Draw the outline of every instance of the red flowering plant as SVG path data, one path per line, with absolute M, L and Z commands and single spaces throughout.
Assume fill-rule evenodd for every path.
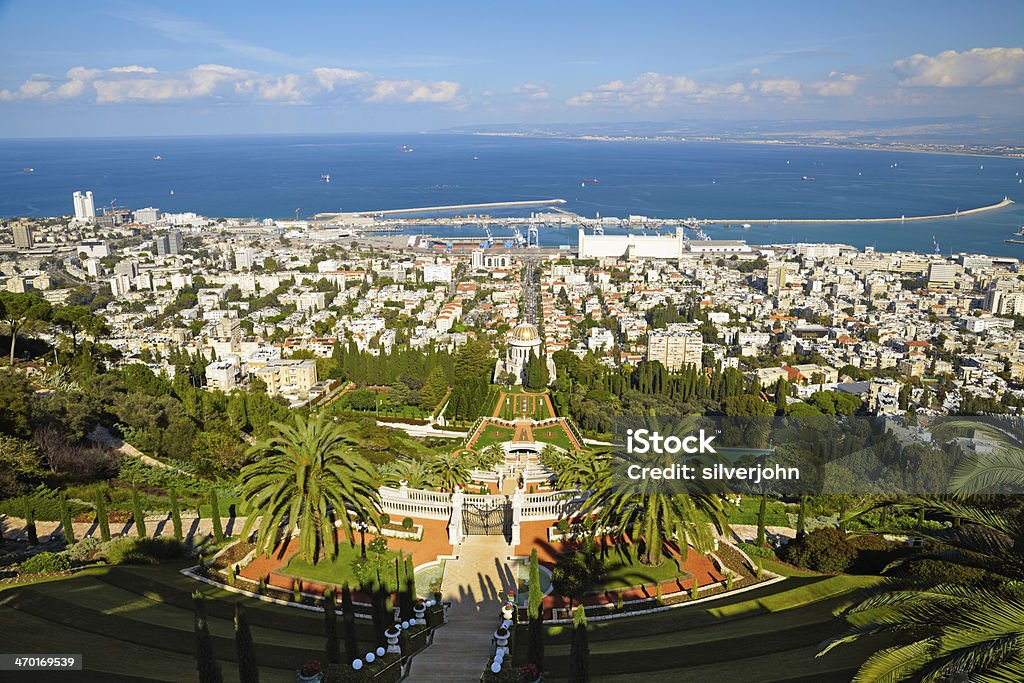
M 301 674 L 306 677 L 315 675 L 321 672 L 321 664 L 319 660 L 311 659 L 304 663 L 301 669 Z

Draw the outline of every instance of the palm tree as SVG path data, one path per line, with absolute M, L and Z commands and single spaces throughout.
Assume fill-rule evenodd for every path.
M 260 522 L 256 543 L 258 552 L 270 552 L 289 536 L 292 529 L 297 528 L 301 552 L 307 561 L 314 563 L 324 558 L 329 548 L 332 556 L 337 554 L 338 540 L 333 518 L 340 518 L 349 543 L 354 544 L 353 531 L 348 521 L 351 510 L 358 519 L 376 521 L 380 506 L 375 472 L 366 461 L 347 447 L 345 435 L 335 423 L 318 416 L 308 419 L 296 417 L 293 424 L 271 423 L 274 434 L 250 448 L 248 455 L 259 459 L 244 467 L 241 473 L 243 499 L 248 505 L 248 517 L 242 534 L 246 538 L 259 518 Z
M 503 447 L 497 443 L 493 443 L 483 450 L 477 464 L 482 469 L 490 469 L 503 463 L 506 455 Z
M 950 492 L 957 495 L 969 495 L 994 492 L 1007 493 L 1024 493 L 1024 417 L 1000 415 L 968 418 L 959 417 L 940 420 L 932 428 L 933 435 L 943 438 L 969 435 L 982 439 L 995 446 L 990 453 L 969 453 L 958 462 L 950 481 Z
M 607 481 L 610 474 L 608 454 L 589 451 L 577 452 L 573 457 L 563 457 L 557 463 L 556 473 L 559 488 L 564 489 L 580 488 L 584 490 L 592 490 L 600 488 L 603 482 Z
M 920 509 L 962 520 L 962 524 L 935 532 L 917 532 L 939 545 L 936 551 L 917 555 L 908 562 L 939 559 L 962 568 L 973 568 L 974 572 L 958 580 L 930 581 L 892 579 L 846 612 L 852 627 L 847 633 L 826 643 L 819 657 L 838 645 L 878 634 L 886 634 L 897 642 L 874 653 L 860 668 L 853 681 L 864 682 L 913 680 L 934 681 L 961 680 L 1003 682 L 1024 680 L 1024 514 L 1004 514 L 972 504 L 946 499 L 916 499 L 893 507 L 900 509 Z
M 431 460 L 429 470 L 435 479 L 436 485 L 446 491 L 454 491 L 456 486 L 465 486 L 470 478 L 470 466 L 464 457 L 442 455 Z
M 604 475 L 600 488 L 582 504 L 581 514 L 594 513 L 598 525 L 611 529 L 614 536 L 642 546 L 640 561 L 647 566 L 657 566 L 662 562 L 665 549 L 670 551 L 674 545 L 685 558 L 689 545 L 702 553 L 713 550 L 714 536 L 712 526 L 720 535 L 727 527 L 721 496 L 712 492 L 679 493 L 673 490 L 664 481 L 644 478 L 624 484 Z M 665 454 L 640 456 L 634 455 L 628 457 L 643 460 L 642 467 L 665 467 L 673 464 L 672 456 Z
M 400 459 L 388 464 L 386 468 L 380 468 L 385 483 L 393 486 L 405 481 L 409 487 L 420 489 L 436 486 L 436 478 L 431 471 L 429 462 L 419 459 Z

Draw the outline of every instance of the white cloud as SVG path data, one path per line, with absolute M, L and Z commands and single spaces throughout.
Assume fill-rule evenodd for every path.
M 951 50 L 942 52 L 935 56 L 916 54 L 893 63 L 893 68 L 903 86 L 949 87 L 969 87 L 1013 86 L 1024 84 L 1024 48 L 1017 47 L 1013 48 L 994 47 L 990 48 L 975 48 L 961 52 Z
M 647 71 L 630 81 L 617 80 L 599 85 L 594 90 L 586 91 L 569 99 L 568 104 L 578 106 L 597 104 L 632 107 L 637 106 L 655 107 L 689 98 L 696 99 L 710 95 L 713 91 L 724 92 L 722 86 L 713 85 L 708 89 L 686 76 L 676 76 Z
M 387 80 L 380 80 L 375 83 L 368 101 L 375 102 L 432 103 L 450 103 L 456 100 L 461 84 L 449 81 Z
M 369 73 L 361 71 L 339 68 L 322 67 L 313 69 L 312 73 L 321 87 L 330 92 L 339 86 L 367 80 L 372 77 Z
M 108 70 L 112 73 L 157 73 L 157 69 L 150 67 L 146 67 L 135 65 L 128 65 L 130 66 L 115 67 Z
M 529 82 L 527 82 L 513 89 L 513 93 L 523 95 L 532 100 L 547 100 L 550 96 L 549 92 L 543 86 Z
M 37 73 L 16 88 L 0 90 L 0 101 L 24 100 L 47 101 L 90 99 L 99 104 L 112 104 L 129 102 L 162 103 L 203 99 L 222 101 L 257 101 L 287 104 L 329 103 L 344 95 L 366 102 L 392 102 L 457 105 L 461 87 L 459 83 L 444 80 L 434 81 L 378 79 L 368 72 L 332 67 L 320 67 L 305 73 L 269 74 L 218 64 L 200 64 L 193 68 L 176 72 L 162 72 L 152 67 L 129 65 L 97 70 L 81 66 L 70 68 L 62 78 Z
M 773 97 L 783 97 L 791 99 L 799 98 L 802 93 L 802 84 L 797 80 L 790 78 L 777 78 L 773 79 L 766 79 L 756 80 L 750 83 L 751 90 L 760 94 Z
M 862 76 L 837 72 L 831 72 L 826 80 L 816 82 L 811 85 L 817 94 L 824 97 L 843 96 L 849 96 L 854 94 L 859 82 L 863 80 Z

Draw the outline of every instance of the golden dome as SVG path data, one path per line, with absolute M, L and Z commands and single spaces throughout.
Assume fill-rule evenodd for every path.
M 518 342 L 531 342 L 540 340 L 539 333 L 536 327 L 529 323 L 520 323 L 511 331 L 511 341 Z

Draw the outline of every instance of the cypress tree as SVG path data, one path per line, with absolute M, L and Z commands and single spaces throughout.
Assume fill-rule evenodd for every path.
M 259 673 L 256 661 L 254 646 L 245 609 L 241 602 L 235 603 L 234 623 L 236 650 L 238 661 L 239 676 L 241 683 L 259 683 Z
M 211 518 L 214 540 L 217 543 L 221 543 L 224 539 L 223 529 L 221 522 L 219 506 L 219 498 L 216 489 L 212 489 L 210 495 Z
M 76 540 L 73 528 L 73 523 L 67 503 L 65 495 L 62 490 L 58 495 L 58 502 L 60 519 L 61 525 L 67 546 L 74 544 Z
M 111 537 L 110 533 L 109 522 L 106 506 L 105 494 L 103 490 L 99 489 L 97 493 L 95 503 L 96 519 L 100 534 L 101 540 L 105 542 L 109 541 Z
M 38 538 L 34 515 L 34 509 L 30 499 L 26 497 L 24 504 L 24 510 L 28 540 L 29 545 L 38 545 Z
M 530 578 L 528 607 L 529 633 L 527 660 L 536 665 L 539 671 L 543 671 L 544 657 L 544 644 L 542 594 L 540 582 L 539 562 L 536 547 L 531 551 L 529 580 Z
M 382 587 L 378 585 L 374 591 L 372 597 L 372 621 L 374 633 L 374 647 L 386 646 L 386 639 L 383 632 L 389 627 L 389 618 L 387 613 L 386 600 L 386 596 Z
M 581 604 L 576 608 L 573 618 L 573 632 L 570 655 L 570 667 L 568 680 L 572 683 L 589 683 L 590 678 L 589 667 L 589 646 L 587 628 L 587 623 L 584 608 Z
M 351 597 L 351 592 L 347 583 L 342 586 L 342 615 L 344 631 L 346 655 L 347 661 L 351 662 L 361 657 L 355 631 L 355 616 L 354 609 Z
M 333 589 L 329 589 L 323 593 L 324 604 L 325 626 L 325 636 L 326 640 L 325 647 L 326 660 L 331 664 L 341 664 L 341 658 L 340 645 L 337 630 L 336 607 L 336 594 Z
M 807 496 L 801 496 L 796 526 L 796 536 L 795 540 L 800 541 L 806 536 L 806 514 Z
M 145 523 L 144 514 L 138 489 L 132 488 L 133 517 L 136 527 L 137 536 L 141 538 L 147 536 L 147 531 Z
M 193 594 L 194 604 L 194 628 L 196 636 L 196 658 L 199 683 L 222 683 L 223 679 L 219 664 L 215 659 L 202 595 L 198 591 Z
M 169 490 L 171 513 L 174 536 L 179 542 L 183 540 L 182 525 L 180 506 L 176 489 L 172 488 Z
M 766 495 L 762 494 L 757 517 L 757 545 L 762 547 L 766 545 L 766 530 L 765 525 L 766 517 L 767 499 Z

